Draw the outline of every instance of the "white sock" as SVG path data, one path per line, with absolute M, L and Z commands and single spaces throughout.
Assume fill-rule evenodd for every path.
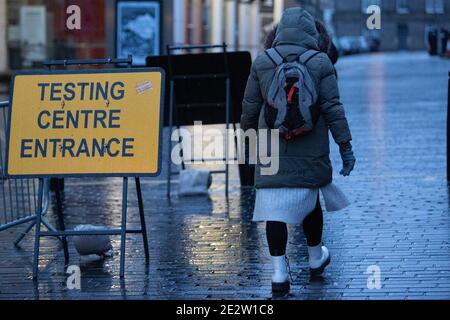
M 288 281 L 289 280 L 288 267 L 287 269 L 286 256 L 284 255 L 282 256 L 272 256 L 272 260 L 274 269 L 274 273 L 272 278 L 272 282 L 277 283 L 283 283 Z
M 311 260 L 320 260 L 322 257 L 322 244 L 319 245 L 311 247 L 308 246 L 308 251 L 310 261 Z
M 329 252 L 328 250 L 325 246 L 321 245 L 320 245 L 312 247 L 308 247 L 309 259 L 309 263 L 311 268 L 314 269 L 321 267 L 329 257 Z

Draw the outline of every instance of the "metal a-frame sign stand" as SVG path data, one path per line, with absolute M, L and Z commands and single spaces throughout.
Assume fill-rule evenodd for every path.
M 211 174 L 225 174 L 225 194 L 227 199 L 229 195 L 229 177 L 230 167 L 229 160 L 238 160 L 237 157 L 230 159 L 229 150 L 229 139 L 228 132 L 231 122 L 231 81 L 226 42 L 219 45 L 185 45 L 167 46 L 170 81 L 169 127 L 168 145 L 172 148 L 172 134 L 174 126 L 180 131 L 179 116 L 179 108 L 183 107 L 188 108 L 198 106 L 220 107 L 225 108 L 225 117 L 224 121 L 226 130 L 224 147 L 225 149 L 225 156 L 221 158 L 204 159 L 202 155 L 201 159 L 186 159 L 184 155 L 183 148 L 182 137 L 178 135 L 178 142 L 180 145 L 181 167 L 182 171 L 186 169 L 186 162 L 193 161 L 198 161 L 203 163 L 219 161 L 225 161 L 225 166 L 224 170 L 217 170 L 211 171 Z M 212 73 L 191 75 L 189 74 L 176 74 L 174 68 L 175 68 L 173 60 L 174 52 L 178 51 L 191 53 L 194 50 L 199 50 L 205 52 L 212 49 L 217 49 L 223 56 L 223 61 L 224 71 L 221 73 Z M 176 81 L 188 81 L 197 79 L 207 80 L 220 79 L 224 79 L 225 101 L 221 101 L 212 103 L 204 103 L 192 102 L 188 104 L 178 104 L 176 101 Z M 172 162 L 170 157 L 168 157 L 167 164 L 168 168 L 167 177 L 167 197 L 171 198 L 172 176 L 180 173 L 172 171 Z M 233 143 L 236 151 L 238 143 L 236 136 Z M 233 121 L 233 128 L 236 132 L 236 125 Z
M 43 221 L 42 213 L 42 209 L 44 189 L 44 178 L 39 178 L 38 199 L 38 207 L 36 216 L 34 256 L 33 269 L 33 279 L 36 280 L 38 276 L 39 268 L 40 239 L 44 237 L 57 237 L 62 241 L 65 260 L 65 264 L 68 265 L 69 259 L 69 253 L 66 237 L 71 236 L 96 235 L 120 235 L 121 239 L 120 252 L 120 277 L 123 278 L 125 274 L 125 256 L 126 234 L 141 234 L 143 238 L 145 259 L 146 263 L 149 264 L 149 251 L 148 240 L 141 189 L 140 178 L 135 176 L 136 187 L 141 227 L 136 229 L 127 229 L 127 211 L 128 189 L 128 177 L 123 177 L 122 196 L 122 209 L 121 226 L 117 229 L 109 229 L 94 231 L 83 231 L 65 230 L 64 219 L 62 209 L 61 189 L 59 184 L 55 191 L 55 196 L 57 204 L 58 226 L 60 230 L 41 231 L 41 225 Z M 127 64 L 130 69 L 132 65 L 132 57 L 130 56 L 126 59 L 99 59 L 77 60 L 57 60 L 44 63 L 51 71 L 53 66 L 58 66 L 62 67 L 78 65 L 113 65 L 115 66 Z

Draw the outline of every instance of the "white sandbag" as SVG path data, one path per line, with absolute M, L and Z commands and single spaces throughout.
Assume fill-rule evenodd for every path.
M 100 255 L 94 254 L 90 254 L 92 255 L 80 255 L 80 266 L 83 266 L 99 262 L 104 260 L 104 257 Z
M 188 169 L 180 171 L 179 182 L 179 196 L 186 196 L 207 195 L 210 187 L 212 183 L 212 176 L 210 172 L 211 171 L 201 170 Z
M 84 235 L 82 236 L 75 236 L 74 239 L 75 247 L 78 253 L 82 256 L 92 255 L 94 254 L 99 255 L 103 255 L 112 249 L 111 241 L 109 235 Z M 104 227 L 89 225 L 77 225 L 74 230 L 77 231 L 91 231 L 106 230 L 106 228 Z

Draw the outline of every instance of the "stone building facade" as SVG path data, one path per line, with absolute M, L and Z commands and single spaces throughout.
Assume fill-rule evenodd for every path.
M 39 64 L 29 63 L 23 58 L 27 48 L 23 47 L 21 31 L 24 27 L 21 18 L 23 9 L 33 7 L 43 8 L 42 26 L 36 25 L 34 30 L 45 33 L 44 53 L 46 59 L 83 59 L 116 56 L 117 22 L 118 4 L 124 0 L 0 0 L 0 73 L 15 69 L 39 67 Z M 280 18 L 285 9 L 294 6 L 302 6 L 318 18 L 322 15 L 323 3 L 333 0 L 153 0 L 160 4 L 160 16 L 161 24 L 159 30 L 160 54 L 165 54 L 166 44 L 198 44 L 227 42 L 230 50 L 241 50 L 250 51 L 255 57 L 261 49 L 265 35 Z M 67 14 L 66 10 L 69 5 L 77 5 L 81 8 L 82 22 L 82 30 L 67 30 L 66 25 Z
M 363 35 L 377 37 L 381 43 L 381 50 L 424 50 L 427 46 L 426 38 L 429 30 L 434 27 L 438 27 L 450 29 L 450 1 L 442 0 L 349 0 L 341 1 L 335 0 L 334 7 L 333 24 L 336 36 L 358 36 Z M 379 5 L 381 9 L 381 30 L 368 30 L 366 23 L 369 16 L 366 12 L 367 7 L 371 5 Z

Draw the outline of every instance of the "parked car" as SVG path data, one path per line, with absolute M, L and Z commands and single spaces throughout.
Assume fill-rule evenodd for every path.
M 365 36 L 359 36 L 361 37 L 357 37 L 357 47 L 358 53 L 366 53 L 370 52 L 370 49 L 368 41 Z
M 369 48 L 370 52 L 377 52 L 381 49 L 380 48 L 381 43 L 379 38 L 373 37 L 367 37 L 368 45 L 369 43 Z
M 338 48 L 341 55 L 346 55 L 353 54 L 357 53 L 356 47 L 355 37 L 348 36 L 344 36 L 340 38 L 339 38 L 337 44 L 338 42 Z
M 364 36 L 344 36 L 337 39 L 336 43 L 338 47 L 338 50 L 341 55 L 346 55 L 362 53 L 374 52 L 379 50 L 380 43 L 378 39 L 373 38 L 368 38 Z

